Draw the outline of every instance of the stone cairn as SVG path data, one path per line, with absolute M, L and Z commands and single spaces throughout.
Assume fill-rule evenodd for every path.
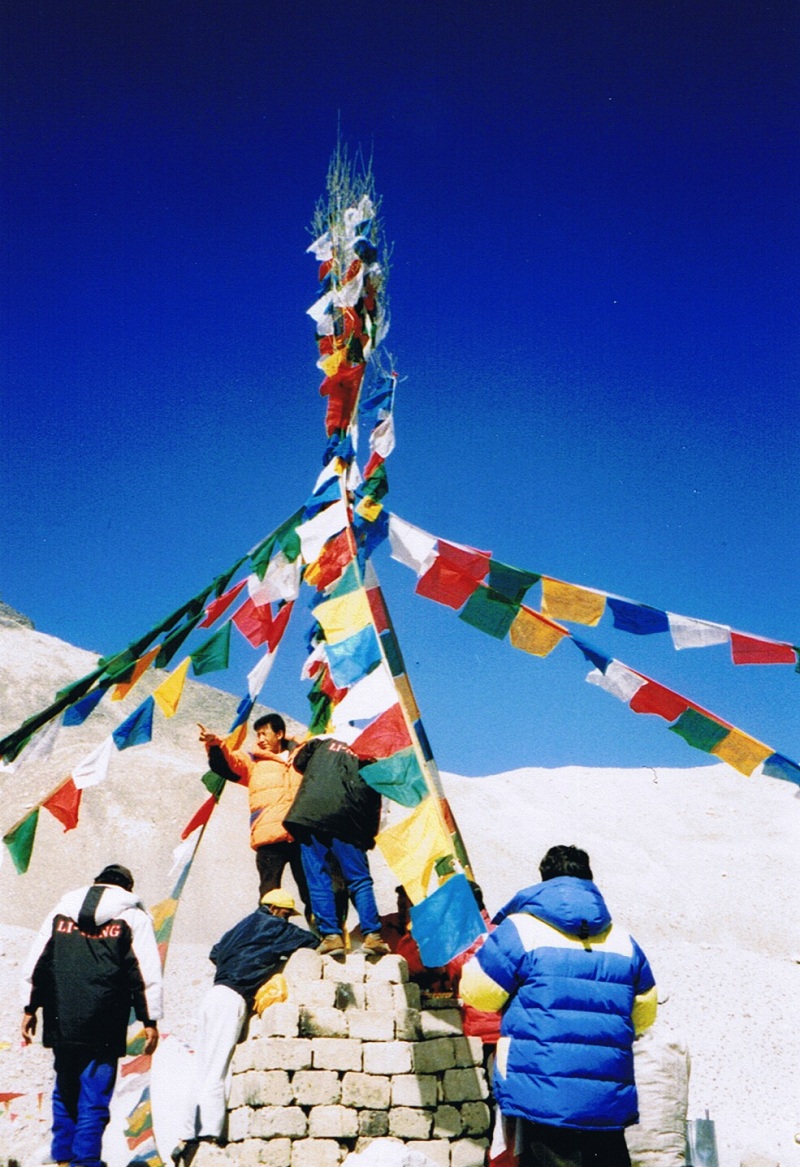
M 491 1116 L 480 1039 L 464 1036 L 456 999 L 447 997 L 421 1001 L 419 986 L 409 982 L 406 961 L 392 954 L 369 964 L 362 953 L 348 954 L 343 964 L 310 950 L 301 950 L 292 955 L 283 971 L 289 988 L 288 1000 L 270 1005 L 260 1018 L 254 1016 L 234 1055 L 227 1148 L 200 1147 L 210 1162 L 273 1167 L 338 1167 L 351 1151 L 361 1152 L 377 1139 L 423 1153 L 438 1167 L 484 1167 Z

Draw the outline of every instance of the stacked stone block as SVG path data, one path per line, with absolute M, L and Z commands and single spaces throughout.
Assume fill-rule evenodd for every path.
M 349 954 L 343 964 L 306 949 L 292 955 L 284 971 L 289 988 L 289 1000 L 269 1006 L 261 1018 L 254 1017 L 235 1054 L 229 1107 L 228 1148 L 218 1156 L 239 1164 L 272 1167 L 338 1167 L 350 1151 L 360 1151 L 375 1139 L 388 1139 L 424 1153 L 439 1167 L 484 1167 L 491 1119 L 480 1039 L 464 1037 L 460 1014 L 453 997 L 422 1006 L 419 987 L 409 982 L 405 960 L 392 954 L 371 965 L 361 953 Z

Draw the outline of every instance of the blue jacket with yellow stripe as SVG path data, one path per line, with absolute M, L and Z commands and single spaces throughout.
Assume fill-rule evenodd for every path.
M 652 1024 L 656 1010 L 655 982 L 648 961 L 632 936 L 614 926 L 601 893 L 593 882 L 562 875 L 519 892 L 494 919 L 500 924 L 464 969 L 459 992 L 465 1001 L 481 1010 L 504 1010 L 492 1087 L 501 1113 L 547 1125 L 585 1130 L 619 1129 L 638 1121 L 632 1047 L 635 1035 Z

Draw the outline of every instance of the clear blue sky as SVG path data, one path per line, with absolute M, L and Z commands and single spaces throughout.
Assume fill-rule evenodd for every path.
M 389 285 L 393 326 L 385 343 L 401 376 L 388 502 L 397 513 L 437 535 L 489 549 L 502 561 L 776 639 L 799 641 L 797 519 L 800 16 L 796 4 L 531 2 L 362 4 L 93 0 L 70 4 L 47 0 L 11 6 L 3 35 L 2 514 L 0 518 L 0 598 L 31 616 L 38 629 L 102 653 L 118 650 L 199 589 L 305 501 L 318 472 L 325 435 L 312 323 L 304 311 L 316 297 L 316 263 L 303 252 L 340 120 L 344 140 L 374 151 L 374 169 L 393 255 Z M 569 643 L 539 661 L 466 627 L 452 612 L 413 595 L 414 576 L 380 551 L 375 558 L 440 768 L 474 775 L 526 765 L 697 765 L 707 761 L 653 717 L 639 716 L 583 680 L 589 667 Z M 611 631 L 608 618 L 583 638 L 798 760 L 800 679 L 789 666 L 734 668 L 724 647 L 675 653 L 668 636 L 642 638 Z M 262 698 L 305 720 L 301 641 L 309 620 L 301 611 Z

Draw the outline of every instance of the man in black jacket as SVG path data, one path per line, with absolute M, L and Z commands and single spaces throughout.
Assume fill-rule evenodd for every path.
M 157 1020 L 162 1016 L 162 969 L 151 918 L 132 891 L 134 881 L 129 869 L 113 863 L 101 871 L 92 885 L 67 893 L 46 918 L 30 951 L 23 971 L 28 993 L 22 1024 L 22 1041 L 29 1045 L 36 1031 L 37 1009 L 43 1010 L 43 1045 L 53 1048 L 56 1076 L 52 1099 L 53 1117 L 51 1156 L 56 1163 L 78 1167 L 101 1167 L 102 1136 L 109 1120 L 109 1106 L 115 1083 L 118 1059 L 125 1054 L 129 1017 L 132 1008 L 145 1029 L 145 1054 L 152 1054 L 158 1042 Z
M 226 1079 L 235 1048 L 259 987 L 275 973 L 287 957 L 300 948 L 315 948 L 317 941 L 311 933 L 287 921 L 297 913 L 292 896 L 280 888 L 264 893 L 257 909 L 224 934 L 208 955 L 216 967 L 214 982 L 201 1005 L 200 1030 L 197 1052 L 196 1099 L 183 1126 L 182 1137 L 172 1153 L 173 1162 L 188 1161 L 199 1142 L 221 1143 L 226 1116 Z
M 380 795 L 365 783 L 359 772 L 359 759 L 344 742 L 318 736 L 303 744 L 293 757 L 293 765 L 304 777 L 284 824 L 301 846 L 301 853 L 316 926 L 322 937 L 318 951 L 341 961 L 345 956 L 345 947 L 331 873 L 332 861 L 337 863 L 358 914 L 363 939 L 361 945 L 369 958 L 379 958 L 390 950 L 381 937 L 381 926 L 366 852 L 374 846 L 380 815 Z

